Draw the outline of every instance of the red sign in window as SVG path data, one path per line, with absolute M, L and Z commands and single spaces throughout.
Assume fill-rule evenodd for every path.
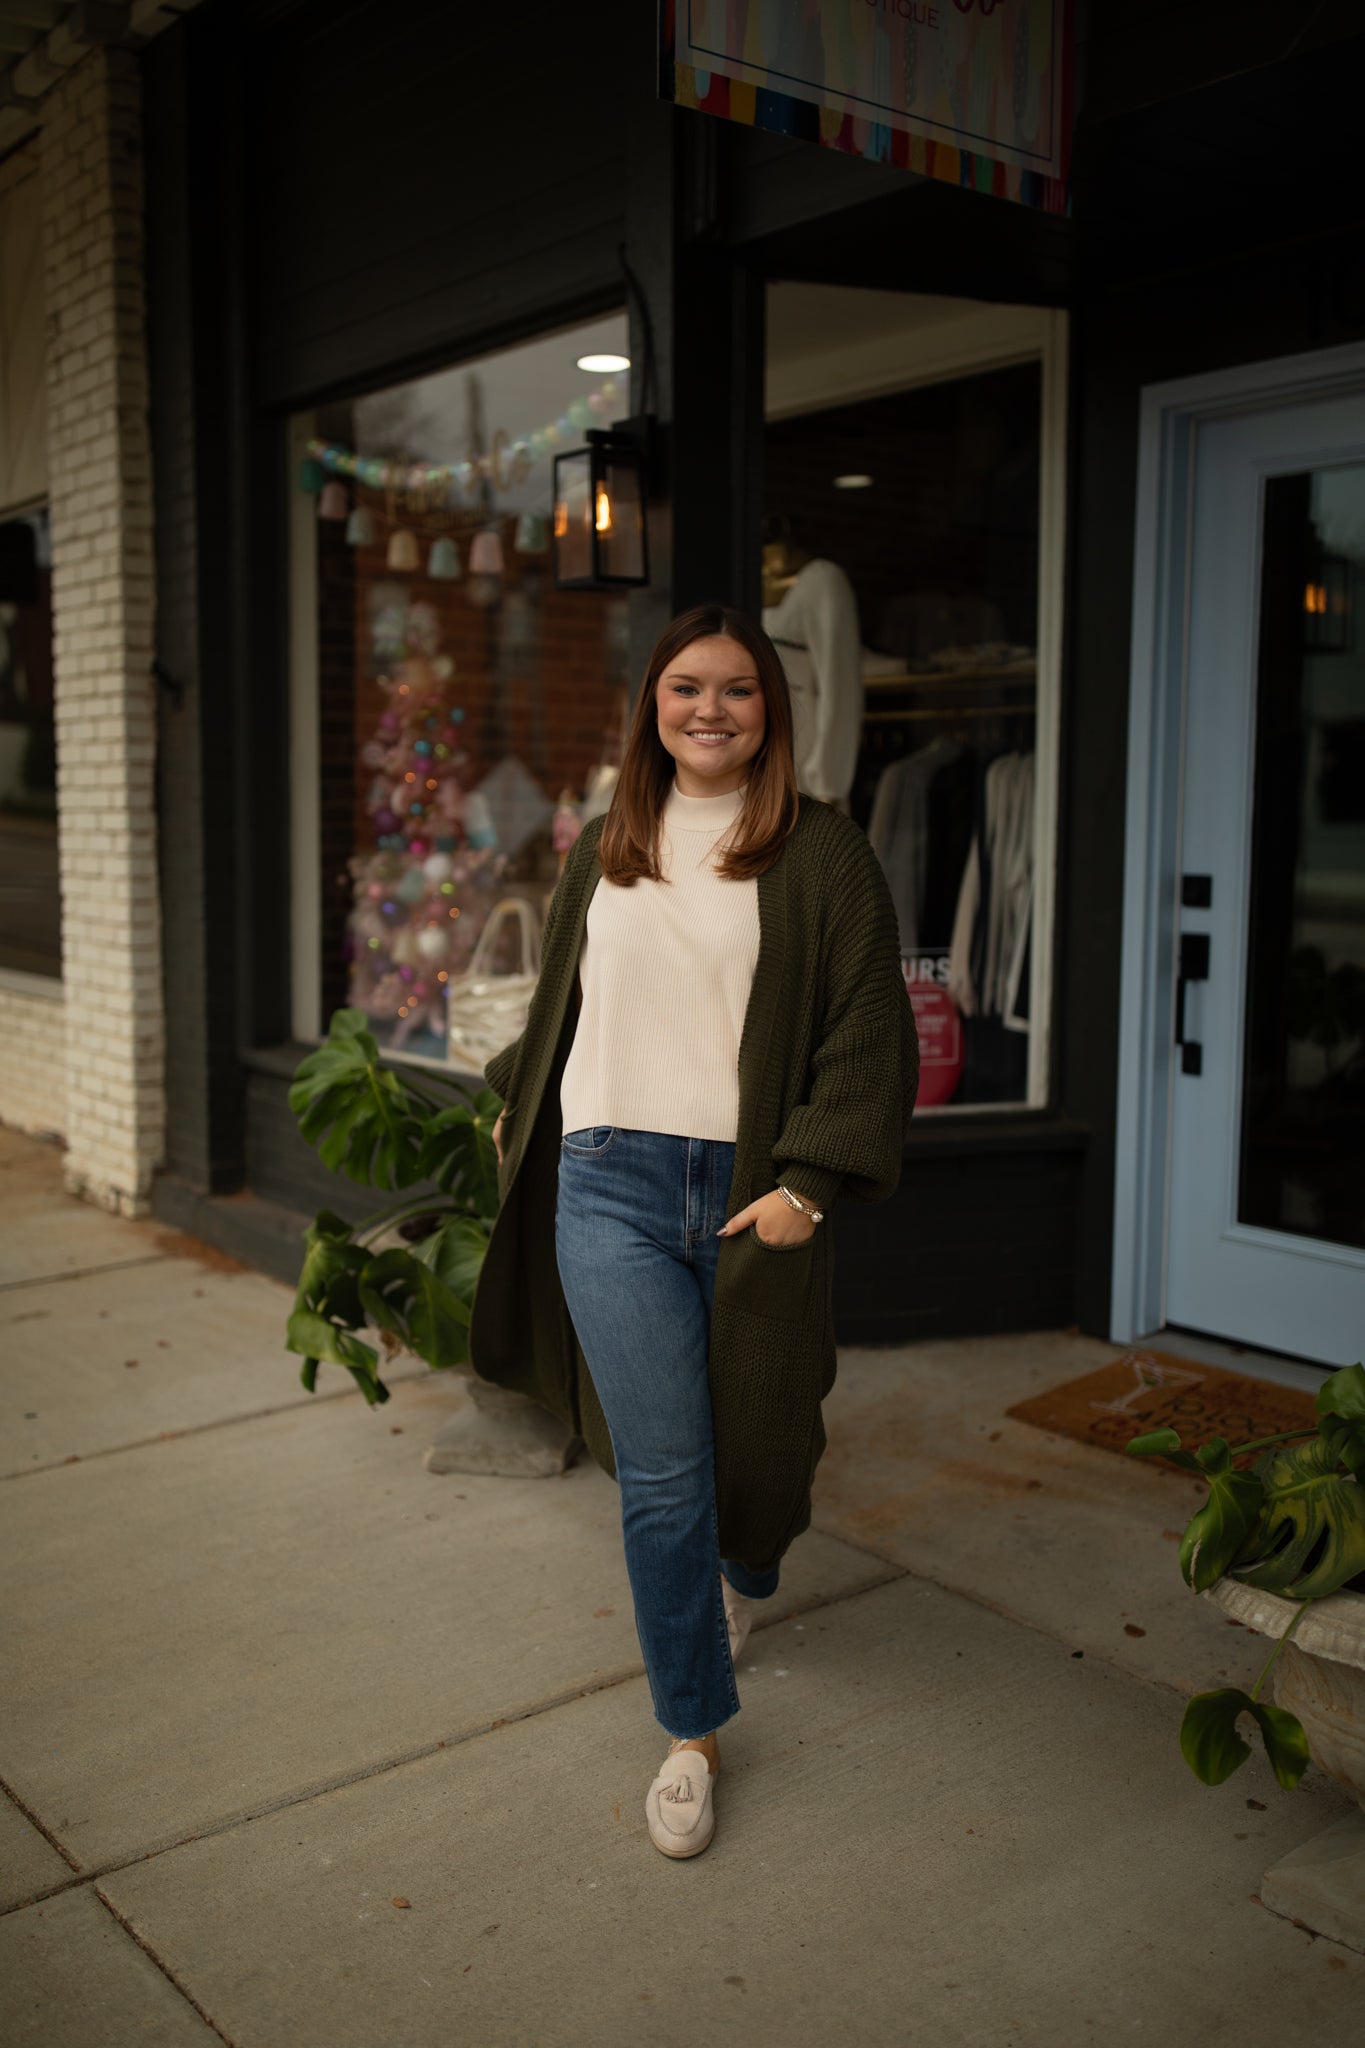
M 904 959 L 902 964 L 919 1038 L 920 1072 L 917 1107 L 941 1105 L 953 1099 L 965 1064 L 961 1014 L 945 986 L 948 955 L 917 955 Z

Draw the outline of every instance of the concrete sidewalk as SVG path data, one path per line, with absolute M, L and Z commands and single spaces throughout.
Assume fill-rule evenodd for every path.
M 585 1460 L 556 1481 L 433 1478 L 420 1452 L 462 1397 L 459 1386 L 410 1362 L 377 1412 L 328 1368 L 309 1398 L 282 1343 L 288 1291 L 170 1231 L 111 1219 L 62 1195 L 57 1151 L 0 1130 L 0 1440 L 5 1704 L 0 1724 L 0 2043 L 65 2048 L 224 2041 L 246 2048 L 587 2048 L 1031 2043 L 1071 2048 L 1121 2035 L 1172 2048 L 1267 2042 L 1355 2048 L 1365 2025 L 1365 1957 L 1274 1917 L 1255 1897 L 1265 1867 L 1353 1808 L 1347 1794 L 1313 1769 L 1295 1794 L 1281 1794 L 1259 1753 L 1223 1788 L 1201 1788 L 1182 1763 L 1176 1737 L 1186 1690 L 1253 1678 L 1267 1649 L 1182 1588 L 1172 1540 L 1202 1488 L 1007 1419 L 1011 1402 L 1108 1359 L 1113 1347 L 1060 1333 L 843 1354 L 809 1533 L 741 1659 L 742 1714 L 723 1732 L 716 1843 L 698 1860 L 670 1864 L 648 1843 L 642 1800 L 664 1750 L 638 1657 L 613 1484 Z

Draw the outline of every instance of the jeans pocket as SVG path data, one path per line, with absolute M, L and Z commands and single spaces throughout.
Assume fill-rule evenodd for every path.
M 561 1150 L 577 1157 L 596 1157 L 608 1151 L 618 1136 L 620 1127 L 606 1126 L 594 1126 L 564 1134 L 561 1140 Z

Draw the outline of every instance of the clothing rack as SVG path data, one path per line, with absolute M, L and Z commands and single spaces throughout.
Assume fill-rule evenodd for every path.
M 990 667 L 947 668 L 868 675 L 864 677 L 864 687 L 867 692 L 911 688 L 941 688 L 945 686 L 977 686 L 990 683 L 1017 683 L 1032 679 L 1036 674 L 1036 662 L 1030 660 Z
M 1036 705 L 985 706 L 959 705 L 936 707 L 918 707 L 906 709 L 877 709 L 864 711 L 865 721 L 903 722 L 917 720 L 957 721 L 961 719 L 981 717 L 1003 718 L 1036 717 Z

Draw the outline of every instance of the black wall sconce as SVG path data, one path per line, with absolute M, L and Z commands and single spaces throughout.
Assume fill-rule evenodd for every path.
M 652 417 L 646 416 L 615 424 L 610 430 L 587 430 L 585 447 L 562 453 L 554 458 L 553 580 L 555 588 L 600 590 L 645 585 L 649 577 L 645 503 L 651 487 Z

